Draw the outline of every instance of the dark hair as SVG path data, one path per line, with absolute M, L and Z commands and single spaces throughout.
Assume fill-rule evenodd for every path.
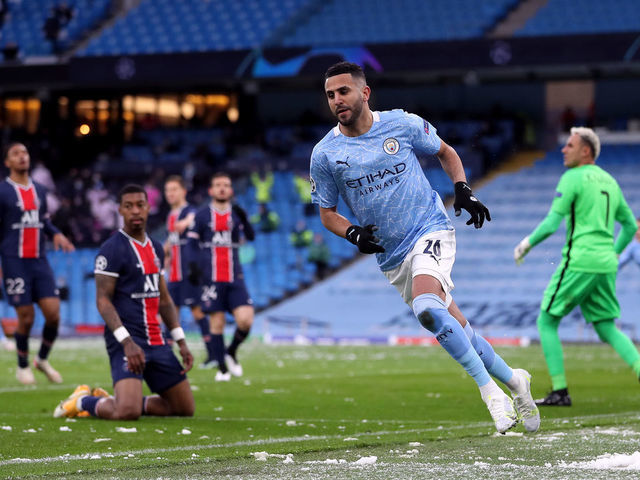
M 210 179 L 210 183 L 212 183 L 214 179 L 222 177 L 230 178 L 228 179 L 231 180 L 231 175 L 223 171 L 218 171 L 212 175 Z
M 3 147 L 2 154 L 2 159 L 5 160 L 8 156 L 9 152 L 14 146 L 18 145 L 22 145 L 24 143 L 17 141 L 12 141 Z
M 165 185 L 170 182 L 175 182 L 179 184 L 183 189 L 186 189 L 186 185 L 184 179 L 179 175 L 170 175 L 165 181 Z
M 366 78 L 363 70 L 358 64 L 350 62 L 343 61 L 335 64 L 329 67 L 325 73 L 325 80 L 329 78 L 334 76 L 349 73 L 353 78 L 362 79 L 366 84 Z
M 137 184 L 127 184 L 119 191 L 117 196 L 118 204 L 120 204 L 124 195 L 134 193 L 143 193 L 145 197 L 145 201 L 147 198 L 147 194 L 145 190 L 141 185 Z

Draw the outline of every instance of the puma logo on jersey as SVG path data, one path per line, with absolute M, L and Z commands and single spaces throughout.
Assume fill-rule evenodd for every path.
M 347 166 L 347 168 L 350 168 L 350 164 L 348 162 L 349 157 L 348 157 L 344 160 L 346 161 L 336 160 L 336 164 L 338 165 L 342 164 Z

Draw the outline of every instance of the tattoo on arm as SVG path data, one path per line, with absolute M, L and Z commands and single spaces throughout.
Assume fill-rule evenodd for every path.
M 177 313 L 177 309 L 168 291 L 165 279 L 162 275 L 160 278 L 159 291 L 160 289 L 159 311 L 161 318 L 169 330 L 180 326 L 180 324 Z
M 112 332 L 119 327 L 122 326 L 121 320 L 112 302 L 112 299 L 115 289 L 117 278 L 106 275 L 96 274 L 95 276 L 97 304 L 97 309 L 108 327 Z

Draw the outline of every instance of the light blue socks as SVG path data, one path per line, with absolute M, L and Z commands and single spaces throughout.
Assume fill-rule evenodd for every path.
M 468 321 L 464 328 L 464 330 L 472 345 L 490 374 L 499 380 L 503 383 L 508 385 L 513 376 L 513 371 L 499 355 L 495 353 L 493 348 L 486 339 L 479 335 L 476 334 Z
M 491 379 L 483 361 L 474 348 L 465 332 L 458 322 L 448 311 L 446 304 L 436 294 L 423 294 L 416 297 L 413 301 L 413 310 L 417 318 L 426 329 L 433 333 L 440 344 L 467 372 L 477 383 L 480 388 L 489 383 Z M 491 354 L 495 354 L 491 348 Z

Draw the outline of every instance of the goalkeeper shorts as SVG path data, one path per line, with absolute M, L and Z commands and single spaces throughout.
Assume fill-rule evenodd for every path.
M 561 264 L 554 273 L 545 291 L 541 305 L 541 309 L 556 317 L 563 317 L 570 313 L 575 307 L 579 306 L 586 321 L 590 323 L 605 320 L 619 318 L 620 308 L 615 291 L 616 273 L 597 273 L 573 271 Z

